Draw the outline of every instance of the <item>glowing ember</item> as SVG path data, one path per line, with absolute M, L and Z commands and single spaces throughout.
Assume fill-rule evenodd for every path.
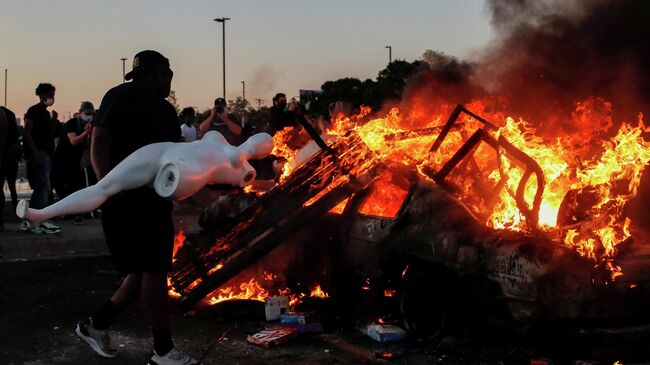
M 385 289 L 384 292 L 384 296 L 387 297 L 394 297 L 396 295 L 397 291 L 392 289 Z
M 176 292 L 173 288 L 171 282 L 171 280 L 168 276 L 167 280 L 168 292 L 168 296 L 171 298 L 179 298 L 181 297 L 180 293 Z

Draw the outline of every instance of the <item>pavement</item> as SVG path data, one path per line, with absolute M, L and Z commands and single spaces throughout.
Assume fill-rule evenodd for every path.
M 5 231 L 0 233 L 0 364 L 16 365 L 83 364 L 118 365 L 145 364 L 152 354 L 152 340 L 146 311 L 139 303 L 125 310 L 111 330 L 120 355 L 114 359 L 102 359 L 75 335 L 74 328 L 77 322 L 85 319 L 112 294 L 119 284 L 120 278 L 107 251 L 99 219 L 87 219 L 82 226 L 74 225 L 72 220 L 60 219 L 55 222 L 64 229 L 60 235 L 37 235 L 18 231 L 19 222 L 8 203 L 5 213 Z M 171 306 L 171 325 L 176 347 L 197 359 L 204 357 L 203 364 L 277 365 L 294 363 L 304 365 L 377 363 L 382 364 L 526 364 L 538 359 L 543 363 L 547 350 L 539 351 L 537 344 L 514 345 L 512 338 L 506 340 L 499 336 L 475 339 L 463 333 L 451 333 L 435 339 L 411 339 L 401 344 L 382 344 L 374 342 L 354 328 L 345 327 L 334 319 L 322 334 L 302 334 L 287 343 L 269 350 L 247 343 L 247 336 L 260 331 L 264 310 L 263 303 L 251 301 L 230 301 L 211 307 L 198 307 L 186 312 L 174 301 Z M 199 232 L 198 219 L 206 199 L 187 201 L 177 205 L 174 214 L 177 230 L 183 229 L 189 237 Z M 341 308 L 352 313 L 363 313 L 359 303 L 325 303 L 325 308 Z M 576 364 L 606 364 L 598 361 L 582 362 L 565 358 L 557 363 Z M 331 316 L 338 318 L 338 311 L 330 311 Z M 392 356 L 387 361 L 380 356 Z

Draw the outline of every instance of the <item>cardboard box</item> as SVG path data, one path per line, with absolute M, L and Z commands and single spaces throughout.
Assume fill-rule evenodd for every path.
M 286 342 L 293 337 L 297 335 L 298 331 L 294 328 L 284 327 L 278 327 L 274 328 L 263 330 L 253 335 L 249 335 L 247 338 L 248 342 L 267 348 L 271 348 Z
M 270 297 L 265 300 L 265 315 L 267 321 L 275 321 L 280 319 L 281 315 L 289 311 L 289 302 L 288 297 L 284 296 L 279 296 L 275 297 Z
M 396 342 L 404 340 L 407 332 L 403 329 L 399 327 L 394 325 L 382 324 L 372 324 L 367 327 L 367 335 L 373 339 L 378 342 Z

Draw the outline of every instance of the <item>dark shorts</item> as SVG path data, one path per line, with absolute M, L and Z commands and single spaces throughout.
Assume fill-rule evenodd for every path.
M 146 272 L 169 272 L 172 267 L 172 259 L 174 235 L 174 227 L 171 213 L 173 208 L 172 202 L 158 196 L 152 188 L 140 188 L 123 192 L 108 199 L 102 206 L 102 225 L 108 247 L 118 271 L 122 274 L 134 274 Z

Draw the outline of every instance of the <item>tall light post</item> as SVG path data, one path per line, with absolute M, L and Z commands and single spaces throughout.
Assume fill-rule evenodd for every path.
M 4 107 L 7 107 L 7 81 L 8 69 L 5 69 L 5 73 L 4 88 Z
M 126 58 L 121 58 L 120 60 L 122 61 L 123 75 L 123 84 L 125 81 L 125 61 L 128 59 Z
M 223 97 L 225 100 L 226 96 L 226 66 L 225 45 L 225 25 L 226 21 L 232 19 L 223 17 L 222 18 L 218 18 L 212 19 L 217 22 L 222 23 L 222 37 L 223 59 Z
M 242 96 L 244 108 L 246 106 L 245 89 L 245 81 L 241 81 L 242 85 Z
M 389 51 L 389 64 L 392 63 L 392 47 L 389 45 L 385 46 Z

